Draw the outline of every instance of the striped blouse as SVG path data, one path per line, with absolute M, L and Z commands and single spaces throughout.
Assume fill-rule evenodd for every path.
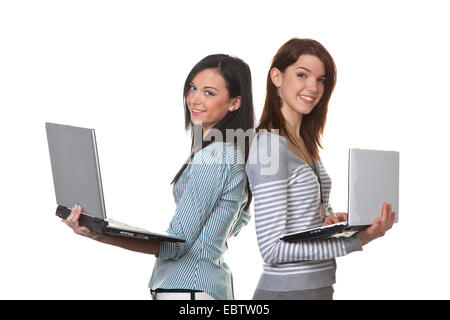
M 173 188 L 173 193 L 176 204 L 176 211 L 168 229 L 168 233 L 186 238 L 186 242 L 182 243 L 161 242 L 159 256 L 156 260 L 152 276 L 149 283 L 150 289 L 180 289 L 199 290 L 205 292 L 216 299 L 234 299 L 231 273 L 228 266 L 223 262 L 223 255 L 227 248 L 227 240 L 230 235 L 237 235 L 240 230 L 250 219 L 249 212 L 243 210 L 247 201 L 245 163 L 234 144 L 215 142 L 204 148 L 193 157 Z
M 264 262 L 262 275 L 258 284 L 258 289 L 272 291 L 294 291 L 320 288 L 332 285 L 335 281 L 336 262 L 334 258 L 361 249 L 361 243 L 356 237 L 348 238 L 332 238 L 325 240 L 313 240 L 293 242 L 287 242 L 280 240 L 283 235 L 311 228 L 320 226 L 324 223 L 320 215 L 320 189 L 317 177 L 311 167 L 291 151 L 285 138 L 276 134 L 261 130 L 252 143 L 246 169 L 254 199 L 255 223 L 259 249 Z M 322 184 L 323 201 L 328 204 L 331 187 L 331 180 L 319 159 L 317 165 Z M 333 210 L 328 206 L 328 213 Z

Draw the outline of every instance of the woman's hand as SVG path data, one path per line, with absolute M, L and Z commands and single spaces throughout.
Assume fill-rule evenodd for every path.
M 395 212 L 391 212 L 391 205 L 389 204 L 383 203 L 382 212 L 381 217 L 374 220 L 371 226 L 366 229 L 360 231 L 355 235 L 360 239 L 362 246 L 377 238 L 383 236 L 387 230 L 391 229 L 395 220 Z
M 323 223 L 323 226 L 330 225 L 342 222 L 346 222 L 348 219 L 347 213 L 343 213 L 339 212 L 341 213 L 330 213 Z
M 152 254 L 158 257 L 160 248 L 160 241 L 155 240 L 151 240 L 151 241 L 139 239 L 123 237 L 113 236 L 102 234 L 95 232 L 84 226 L 79 226 L 79 220 L 82 210 L 81 206 L 77 205 L 71 210 L 71 212 L 67 218 L 62 220 L 65 224 L 69 226 L 75 233 L 101 242 L 107 244 L 112 245 L 123 248 L 129 250 L 148 254 Z
M 79 223 L 79 219 L 82 211 L 82 207 L 80 205 L 76 205 L 72 208 L 71 212 L 67 218 L 68 219 L 62 219 L 63 222 L 71 228 L 72 228 L 75 233 L 86 237 L 97 240 L 101 236 L 99 233 L 95 232 L 84 226 L 80 226 Z

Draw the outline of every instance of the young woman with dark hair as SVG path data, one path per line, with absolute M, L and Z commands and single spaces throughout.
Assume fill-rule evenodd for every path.
M 319 157 L 320 139 L 324 129 L 329 101 L 336 82 L 336 70 L 334 62 L 330 54 L 319 42 L 309 39 L 291 39 L 280 48 L 274 58 L 267 79 L 266 98 L 262 116 L 257 128 L 258 134 L 252 143 L 246 168 L 252 193 L 255 199 L 255 220 L 259 249 L 264 262 L 263 272 L 254 295 L 254 299 L 332 299 L 336 268 L 335 257 L 342 256 L 357 250 L 362 250 L 362 246 L 382 235 L 391 228 L 396 214 L 391 211 L 390 205 L 384 204 L 381 218 L 374 221 L 373 225 L 351 237 L 333 238 L 322 240 L 287 242 L 280 240 L 283 235 L 347 220 L 346 213 L 333 213 L 328 201 L 331 188 L 331 181 Z M 268 162 L 261 160 L 261 154 L 270 156 L 271 161 L 277 164 L 276 169 L 267 174 L 264 170 Z
M 156 255 L 157 258 L 149 285 L 155 299 L 234 299 L 231 272 L 223 260 L 223 255 L 227 248 L 226 240 L 232 235 L 236 235 L 249 219 L 248 207 L 250 203 L 248 184 L 244 168 L 249 146 L 241 148 L 233 141 L 226 141 L 226 129 L 246 131 L 253 128 L 254 120 L 250 70 L 247 64 L 238 58 L 221 54 L 206 56 L 190 72 L 185 83 L 183 96 L 184 100 L 186 129 L 190 129 L 192 133 L 191 155 L 173 179 L 173 192 L 176 204 L 176 210 L 167 233 L 186 238 L 184 243 L 148 241 L 100 235 L 78 224 L 81 211 L 80 205 L 75 207 L 65 222 L 78 234 L 112 245 L 139 252 Z

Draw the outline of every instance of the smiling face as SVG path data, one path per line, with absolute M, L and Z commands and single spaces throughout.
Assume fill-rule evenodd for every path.
M 305 115 L 310 113 L 320 100 L 324 92 L 325 72 L 325 68 L 323 63 L 318 57 L 311 55 L 301 55 L 295 63 L 286 68 L 285 72 L 280 72 L 277 68 L 273 68 L 270 75 L 273 83 L 278 89 L 282 104 L 281 108 L 283 113 L 291 114 L 294 112 L 301 115 Z
M 186 101 L 190 114 L 192 123 L 197 124 L 202 126 L 204 132 L 212 128 L 230 112 L 237 110 L 240 105 L 240 97 L 230 99 L 227 87 L 225 80 L 217 69 L 204 69 L 196 74 L 192 80 L 186 96 Z

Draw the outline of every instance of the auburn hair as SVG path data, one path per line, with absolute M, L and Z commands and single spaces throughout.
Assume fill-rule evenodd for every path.
M 284 117 L 281 112 L 282 101 L 278 94 L 278 89 L 273 83 L 270 76 L 270 70 L 275 67 L 283 73 L 288 67 L 296 62 L 301 55 L 313 55 L 320 59 L 324 65 L 325 73 L 324 93 L 318 103 L 309 114 L 303 115 L 302 122 L 300 129 L 300 134 L 310 155 L 315 159 L 319 159 L 319 147 L 322 148 L 321 139 L 325 125 L 329 101 L 336 83 L 336 67 L 333 59 L 324 46 L 317 41 L 310 39 L 305 39 L 293 38 L 281 46 L 274 57 L 267 78 L 266 93 L 266 97 L 261 118 L 256 130 L 265 129 L 270 130 L 275 129 L 279 129 L 281 135 L 285 137 L 295 145 L 294 139 L 287 129 Z

